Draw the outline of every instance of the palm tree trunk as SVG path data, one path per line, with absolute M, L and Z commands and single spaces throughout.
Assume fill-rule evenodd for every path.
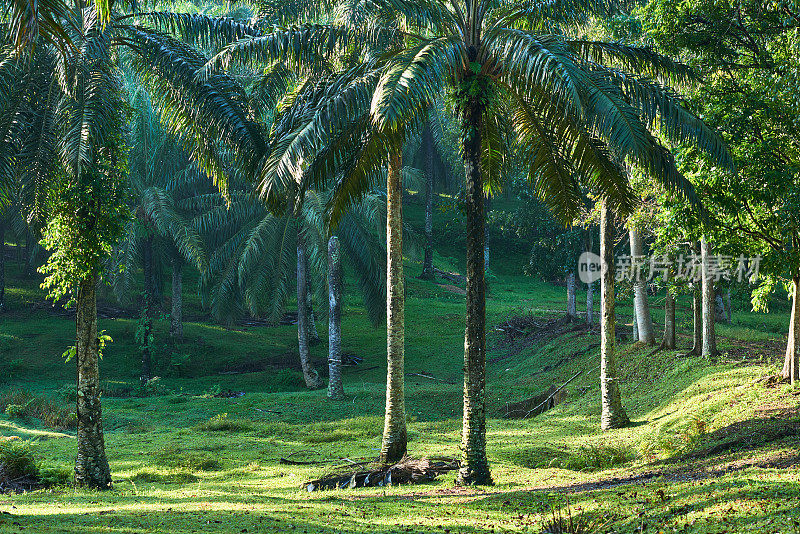
M 329 318 L 329 351 L 328 355 L 329 377 L 327 396 L 331 399 L 341 399 L 344 395 L 341 370 L 342 343 L 341 322 L 342 289 L 341 256 L 340 244 L 337 236 L 331 236 L 328 243 L 328 258 Z
M 463 155 L 466 173 L 466 191 L 467 195 L 465 208 L 466 218 L 466 311 L 464 381 L 464 394 L 461 467 L 457 479 L 457 483 L 486 485 L 492 483 L 486 450 L 486 425 L 485 366 L 486 352 L 485 325 L 486 320 L 484 243 L 485 233 L 484 195 L 481 171 L 481 145 L 482 109 L 479 104 L 471 103 L 462 109 Z
M 793 279 L 792 302 L 792 308 L 787 346 L 784 364 L 781 374 L 782 377 L 789 380 L 793 386 L 800 378 L 800 365 L 798 365 L 798 354 L 800 351 L 800 329 L 800 315 L 800 274 L 794 274 Z
M 310 344 L 315 345 L 321 341 L 320 338 L 316 323 L 316 319 L 313 307 L 312 289 L 309 282 L 309 287 L 306 293 L 306 303 Z M 308 271 L 308 267 L 306 267 L 307 273 Z
M 577 309 L 576 298 L 577 286 L 575 274 L 574 272 L 570 272 L 567 277 L 566 281 L 567 295 L 567 318 L 570 322 L 577 318 Z
M 99 376 L 99 365 L 96 296 L 97 274 L 92 274 L 80 283 L 77 299 L 76 318 L 77 403 L 77 455 L 75 467 L 75 482 L 77 486 L 99 489 L 110 489 L 112 480 L 105 450 L 102 422 Z
M 489 229 L 489 225 L 484 223 L 484 271 L 487 272 L 489 271 L 490 263 L 490 251 L 489 240 L 490 234 Z M 485 211 L 486 215 L 484 218 L 484 222 L 488 216 L 488 215 L 491 210 L 491 198 L 487 196 L 485 200 Z
M 36 245 L 33 239 L 30 229 L 26 228 L 25 257 L 25 265 L 24 276 L 31 279 L 34 275 L 34 263 L 35 247 Z
M 586 321 L 589 326 L 594 325 L 594 299 L 593 290 L 594 284 L 592 282 L 587 283 L 586 304 Z M 590 226 L 584 230 L 584 252 L 593 252 L 593 239 L 592 226 Z
M 4 310 L 5 304 L 5 230 L 5 223 L 0 220 L 0 311 Z
M 703 330 L 702 317 L 702 293 L 699 287 L 694 287 L 692 291 L 693 331 L 693 344 L 692 348 L 687 354 L 687 356 L 693 355 L 698 357 L 701 353 L 702 349 Z M 696 281 L 694 284 L 696 286 Z
M 710 259 L 710 245 L 704 235 L 701 240 L 702 284 L 702 349 L 701 356 L 705 358 L 710 358 L 715 357 L 718 353 L 715 334 L 715 306 L 714 281 L 709 273 Z
M 172 266 L 172 286 L 171 309 L 171 317 L 170 334 L 173 339 L 181 339 L 183 335 L 182 310 L 182 261 L 178 259 L 174 259 Z
M 404 314 L 405 304 L 403 262 L 403 224 L 402 201 L 403 194 L 402 175 L 402 162 L 400 153 L 391 153 L 389 157 L 387 179 L 387 328 L 387 381 L 386 388 L 385 421 L 380 459 L 385 463 L 397 462 L 407 453 L 407 437 L 404 386 Z
M 154 290 L 155 286 L 154 278 L 153 251 L 153 235 L 146 237 L 143 246 L 144 293 L 144 306 L 142 318 L 141 351 L 141 363 L 140 382 L 143 386 L 152 376 L 152 359 L 150 343 L 150 339 L 152 332 L 152 315 L 155 302 Z
M 635 307 L 635 299 L 634 301 L 634 306 L 632 322 L 632 342 L 639 342 L 639 332 L 636 312 Z
M 633 282 L 634 296 L 634 306 L 636 317 L 636 322 L 638 329 L 638 340 L 648 345 L 655 345 L 655 337 L 652 317 L 650 312 L 646 289 L 646 283 L 641 277 L 641 273 L 637 272 Z M 643 251 L 641 235 L 636 229 L 632 228 L 629 231 L 630 247 L 633 261 L 643 255 Z
M 434 152 L 434 147 L 433 136 L 430 127 L 427 123 L 423 132 L 423 141 L 425 144 L 425 173 L 426 177 L 425 192 L 425 242 L 423 268 L 420 278 L 424 280 L 434 280 L 433 255 L 433 199 L 434 177 L 434 164 L 433 160 Z
M 725 311 L 727 325 L 732 323 L 732 318 L 731 295 L 731 281 L 728 285 L 726 289 L 725 300 Z
M 663 348 L 673 350 L 676 348 L 676 331 L 675 320 L 676 306 L 675 299 L 669 288 L 667 287 L 665 299 L 665 322 L 664 333 L 661 346 Z
M 601 384 L 601 429 L 606 430 L 623 427 L 630 422 L 622 405 L 617 374 L 615 351 L 615 298 L 614 289 L 613 226 L 611 210 L 605 199 L 601 207 L 601 255 L 603 262 L 603 271 L 601 281 L 601 362 L 600 378 Z
M 308 284 L 306 251 L 303 233 L 298 220 L 297 243 L 297 302 L 298 318 L 297 323 L 299 356 L 306 387 L 310 389 L 319 389 L 322 385 L 319 375 L 313 367 L 310 356 L 309 339 L 308 309 L 307 302 Z

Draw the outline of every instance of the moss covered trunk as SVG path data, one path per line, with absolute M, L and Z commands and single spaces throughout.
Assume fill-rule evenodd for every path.
M 338 236 L 331 236 L 328 243 L 328 274 L 329 306 L 328 319 L 329 323 L 328 334 L 329 341 L 328 348 L 329 381 L 328 385 L 327 396 L 332 399 L 341 399 L 344 395 L 341 370 L 342 360 L 341 308 L 342 304 L 342 289 L 341 250 Z
M 387 179 L 387 312 L 387 374 L 384 428 L 380 459 L 386 463 L 399 461 L 405 454 L 407 449 L 407 438 L 404 385 L 404 316 L 405 302 L 403 260 L 403 221 L 402 202 L 403 192 L 401 155 L 397 152 L 389 155 Z
M 613 246 L 614 241 L 612 214 L 607 201 L 603 201 L 601 208 L 601 255 L 603 262 L 603 268 L 601 282 L 601 358 L 600 380 L 601 384 L 601 429 L 606 430 L 623 427 L 629 423 L 627 415 L 622 405 L 617 374 L 615 347 L 615 284 Z
M 323 386 L 321 380 L 311 361 L 309 341 L 309 318 L 307 302 L 308 282 L 306 251 L 305 240 L 303 230 L 298 222 L 297 239 L 297 316 L 298 348 L 300 361 L 306 387 L 310 389 L 318 389 Z
M 80 284 L 77 297 L 76 321 L 77 402 L 76 406 L 77 414 L 77 456 L 75 466 L 75 481 L 77 486 L 98 489 L 107 489 L 111 487 L 111 475 L 105 451 L 100 392 L 96 294 L 97 274 L 92 274 Z
M 463 418 L 462 439 L 462 459 L 457 481 L 462 484 L 492 484 L 486 451 L 486 350 L 485 327 L 486 318 L 484 241 L 485 235 L 484 195 L 481 168 L 481 130 L 482 108 L 478 105 L 470 103 L 462 110 L 463 154 L 466 173 L 466 320 L 465 337 Z

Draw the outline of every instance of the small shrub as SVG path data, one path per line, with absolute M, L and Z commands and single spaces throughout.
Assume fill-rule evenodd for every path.
M 10 479 L 16 479 L 24 477 L 39 478 L 39 466 L 34 456 L 32 443 L 19 440 L 4 440 L 0 442 L 0 477 L 4 477 Z
M 592 534 L 599 531 L 604 526 L 599 519 L 583 514 L 575 515 L 567 502 L 566 512 L 554 508 L 552 512 L 552 518 L 545 521 L 542 526 L 542 534 Z
M 606 469 L 622 465 L 634 460 L 636 456 L 632 448 L 622 445 L 612 445 L 588 445 L 579 447 L 576 453 L 572 454 L 561 460 L 561 467 L 565 469 L 580 471 L 592 471 Z
M 230 418 L 227 413 L 222 413 L 211 418 L 206 422 L 201 423 L 195 427 L 197 430 L 207 432 L 215 431 L 234 432 L 242 432 L 252 430 L 253 426 L 253 423 L 247 420 L 236 418 Z
M 18 419 L 22 419 L 26 418 L 26 407 L 21 405 L 13 404 L 8 404 L 5 409 L 5 414 L 11 418 Z
M 41 466 L 39 471 L 39 475 L 43 484 L 47 486 L 66 486 L 70 485 L 73 479 L 74 472 L 71 468 L 65 467 Z
M 0 411 L 12 418 L 23 420 L 37 419 L 45 426 L 57 430 L 68 430 L 77 428 L 77 417 L 71 406 L 67 407 L 53 399 L 36 395 L 26 390 L 17 389 L 0 392 Z

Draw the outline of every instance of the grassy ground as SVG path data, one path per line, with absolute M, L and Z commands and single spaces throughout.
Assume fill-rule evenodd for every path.
M 180 364 L 162 367 L 172 375 L 162 378 L 159 395 L 141 398 L 105 397 L 106 443 L 115 483 L 113 492 L 97 493 L 61 487 L 19 495 L 0 495 L 0 532 L 73 533 L 308 532 L 540 532 L 553 507 L 603 518 L 603 532 L 800 532 L 799 420 L 797 391 L 758 380 L 777 371 L 787 316 L 779 312 L 764 316 L 738 311 L 731 326 L 719 326 L 723 355 L 716 363 L 622 343 L 619 354 L 624 402 L 634 425 L 602 435 L 599 430 L 598 332 L 579 327 L 556 333 L 546 326 L 513 341 L 492 327 L 514 316 L 531 315 L 534 323 L 546 325 L 564 305 L 562 288 L 501 272 L 489 286 L 488 450 L 496 485 L 479 489 L 454 487 L 452 473 L 426 485 L 307 493 L 302 482 L 325 473 L 331 466 L 377 455 L 382 430 L 385 330 L 372 328 L 354 298 L 344 316 L 345 351 L 364 357 L 362 365 L 345 370 L 346 400 L 330 403 L 323 391 L 305 392 L 296 365 L 295 332 L 292 326 L 223 328 L 198 322 L 186 325 L 186 341 L 173 347 L 165 343 L 160 355 Z M 455 290 L 408 278 L 406 371 L 437 378 L 406 377 L 411 454 L 459 456 L 464 297 Z M 60 356 L 73 334 L 73 321 L 42 306 L 35 282 L 24 281 L 10 265 L 10 310 L 0 318 L 0 367 L 6 390 L 23 388 L 67 407 L 74 370 Z M 75 454 L 74 433 L 52 429 L 39 420 L 0 416 L 0 434 L 34 441 L 37 455 L 51 469 L 68 471 Z M 110 393 L 132 386 L 136 377 L 135 319 L 105 319 L 99 325 L 115 338 L 101 365 Z M 580 373 L 563 404 L 530 420 L 502 419 L 505 403 L 521 400 Z M 324 463 L 306 466 L 282 465 L 279 459 L 290 458 Z M 682 333 L 690 332 L 685 301 L 678 318 Z M 439 256 L 436 264 L 458 268 L 458 258 Z M 312 350 L 321 368 L 327 348 L 322 343 Z M 620 302 L 619 321 L 630 321 L 630 307 Z M 229 389 L 245 395 L 218 399 L 213 393 Z M 410 276 L 420 267 L 412 257 L 406 265 Z M 256 368 L 257 372 L 228 374 Z

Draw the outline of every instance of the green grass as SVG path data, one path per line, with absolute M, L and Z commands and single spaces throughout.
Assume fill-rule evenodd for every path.
M 514 315 L 554 316 L 564 308 L 564 289 L 503 271 L 491 280 L 488 304 L 488 452 L 496 485 L 488 488 L 455 488 L 452 473 L 428 485 L 306 493 L 302 482 L 320 476 L 334 465 L 376 456 L 380 446 L 385 382 L 385 329 L 373 329 L 358 304 L 352 279 L 344 319 L 344 350 L 365 358 L 361 366 L 344 370 L 346 399 L 331 403 L 322 391 L 304 391 L 298 367 L 294 327 L 224 328 L 199 321 L 187 323 L 185 341 L 173 347 L 165 343 L 161 358 L 181 356 L 182 367 L 159 380 L 164 394 L 145 397 L 129 396 L 136 383 L 138 358 L 133 337 L 135 318 L 99 321 L 114 339 L 100 366 L 107 393 L 103 402 L 107 449 L 114 477 L 114 491 L 98 493 L 58 485 L 48 490 L 0 497 L 0 525 L 0 532 L 75 533 L 305 532 L 310 533 L 454 532 L 539 532 L 555 506 L 608 517 L 615 532 L 795 532 L 800 496 L 798 396 L 789 386 L 769 387 L 755 380 L 777 371 L 788 317 L 779 304 L 769 316 L 736 311 L 733 325 L 719 327 L 721 349 L 726 353 L 716 363 L 622 343 L 618 349 L 624 402 L 634 425 L 604 434 L 599 431 L 599 365 L 596 334 L 578 330 L 543 343 L 511 345 L 492 327 Z M 463 295 L 414 278 L 420 266 L 412 256 L 407 262 L 406 371 L 439 378 L 406 377 L 410 453 L 414 455 L 459 455 L 464 312 Z M 0 372 L 8 388 L 29 390 L 59 410 L 72 406 L 66 387 L 74 383 L 74 364 L 64 364 L 60 356 L 75 332 L 72 320 L 40 306 L 41 294 L 34 282 L 19 279 L 11 265 L 10 311 L 3 315 L 0 336 Z M 76 455 L 74 433 L 36 418 L 0 417 L 0 436 L 16 436 L 29 441 L 38 467 L 62 482 Z M 582 372 L 568 387 L 567 399 L 554 409 L 527 421 L 499 418 L 506 402 L 519 401 Z M 593 482 L 636 476 L 656 470 L 663 474 L 600 489 Z M 681 345 L 688 345 L 689 301 L 680 299 Z M 460 268 L 454 253 L 437 249 L 446 268 Z M 261 372 L 226 374 L 254 361 L 265 367 Z M 628 298 L 617 307 L 620 323 L 631 322 Z M 325 343 L 311 349 L 318 368 L 323 369 Z M 218 398 L 210 394 L 227 389 L 246 393 L 238 398 Z M 320 464 L 283 466 L 279 460 L 286 457 Z M 655 320 L 663 321 L 657 298 L 652 300 Z M 196 300 L 188 315 L 201 316 Z M 166 324 L 159 323 L 159 339 L 165 339 Z

